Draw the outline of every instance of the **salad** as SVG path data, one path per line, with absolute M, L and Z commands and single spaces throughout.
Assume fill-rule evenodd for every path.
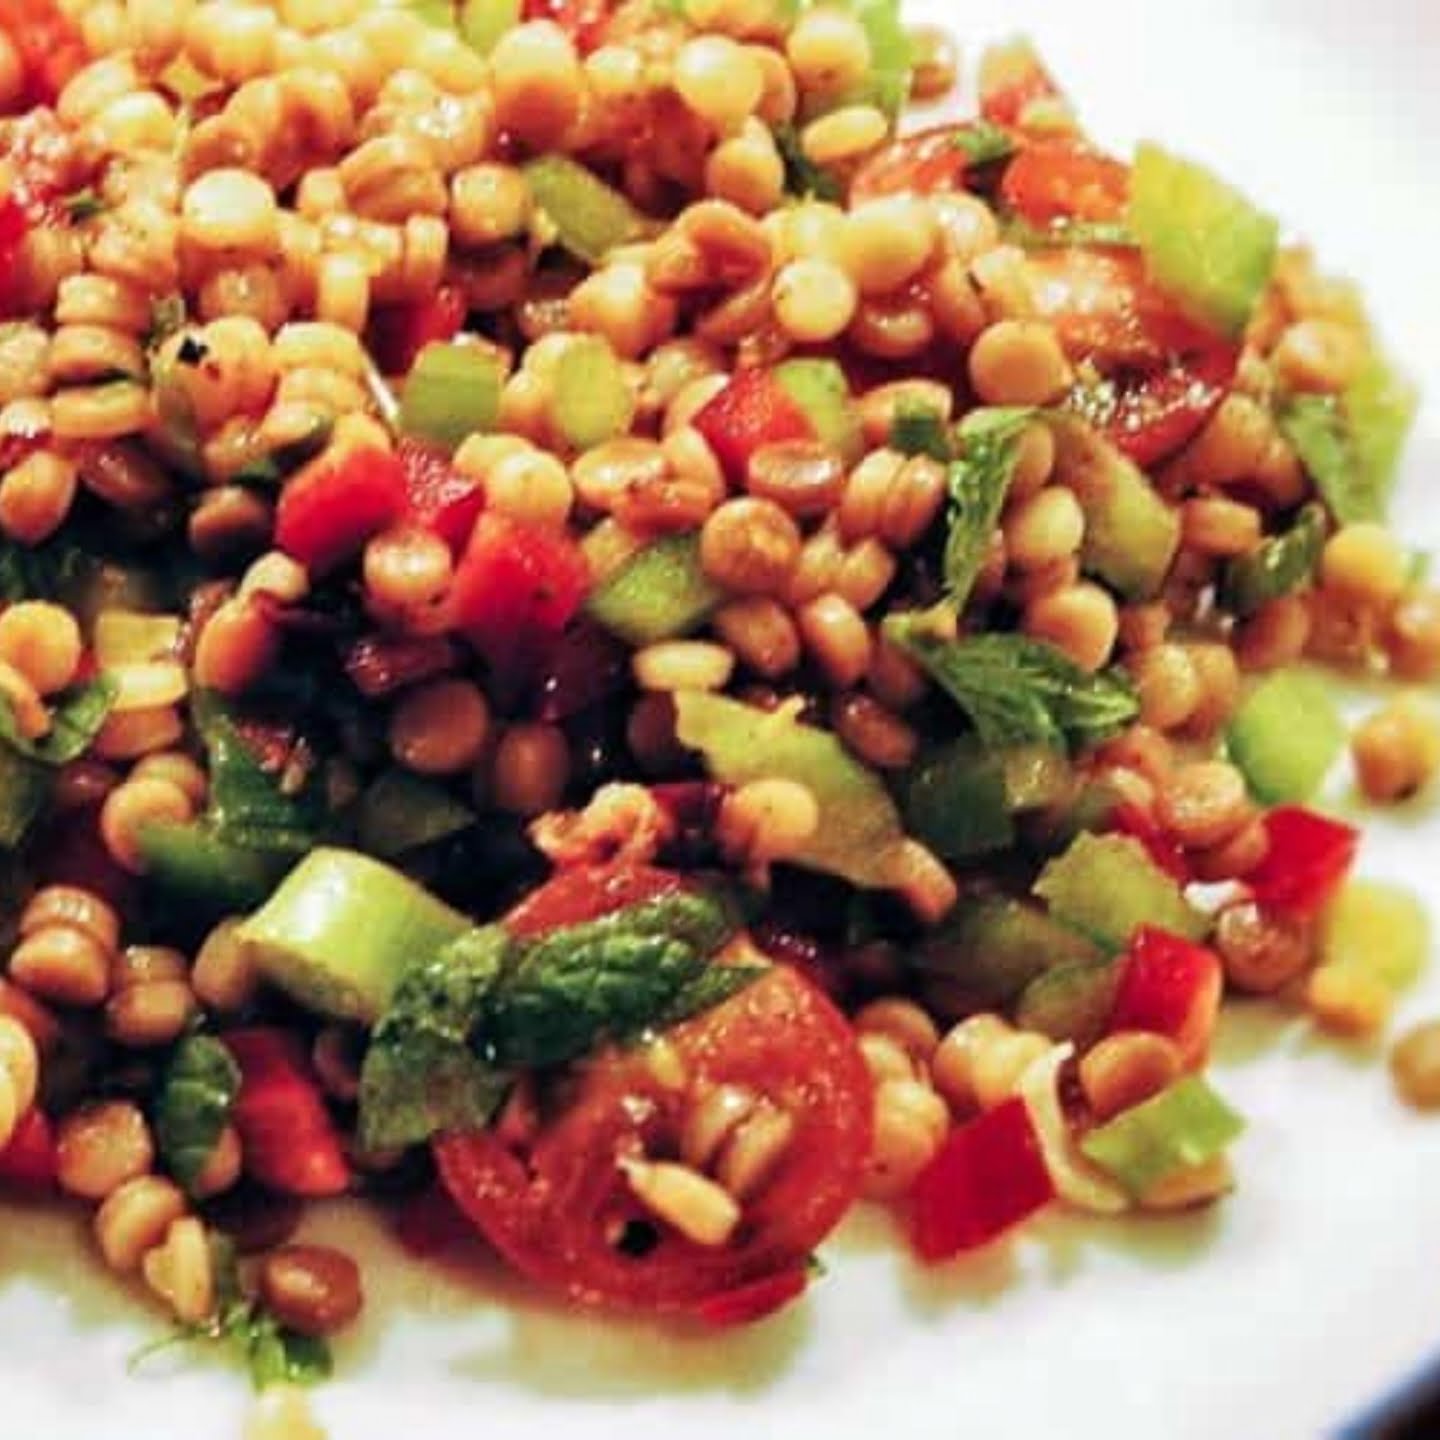
M 364 1302 L 358 1257 L 290 1240 L 306 1203 L 363 1194 L 430 1258 L 463 1231 L 559 1299 L 720 1327 L 762 1320 L 808 1290 L 823 1240 L 860 1200 L 895 1206 L 917 1256 L 935 1265 L 992 1243 L 1054 1204 L 1115 1216 L 1212 1204 L 1236 1183 L 1226 1153 L 1244 1124 L 1205 1073 L 1226 996 L 1277 995 L 1340 1036 L 1377 1035 L 1429 949 L 1424 911 L 1399 889 L 1350 877 L 1361 835 L 1323 810 L 1320 789 L 1347 748 L 1363 795 L 1390 804 L 1421 792 L 1440 765 L 1440 728 L 1414 690 L 1440 676 L 1440 591 L 1383 517 L 1416 395 L 1378 343 L 1355 290 L 1282 241 L 1277 221 L 1203 167 L 1147 142 L 1128 160 L 1104 153 L 1027 42 L 987 50 L 968 119 L 907 116 L 957 87 L 954 49 L 885 0 L 280 0 L 0 0 L 0 834 L 7 970 L 0 984 L 0 1189 L 89 1204 L 98 1256 L 172 1313 L 182 1339 L 226 1345 L 270 1388 L 270 1435 Z M 1385 674 L 1410 687 L 1350 731 L 1316 666 Z M 1440 1029 L 1426 1026 L 1395 1048 L 1396 1083 L 1416 1106 L 1440 1104 Z

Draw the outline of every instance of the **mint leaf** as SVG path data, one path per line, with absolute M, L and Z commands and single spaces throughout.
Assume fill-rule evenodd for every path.
M 333 1360 L 329 1346 L 323 1338 L 305 1335 L 282 1326 L 270 1312 L 252 1308 L 246 1322 L 235 1327 L 234 1337 L 242 1350 L 255 1390 L 262 1391 L 274 1384 L 313 1385 L 329 1378 L 333 1370 Z
M 52 724 L 49 733 L 37 739 L 28 739 L 19 730 L 8 702 L 0 700 L 0 736 L 10 748 L 27 758 L 49 766 L 65 765 L 84 754 L 105 722 L 114 702 L 117 686 L 111 677 L 101 675 L 94 679 L 71 688 L 58 697 L 51 714 Z
M 66 541 L 53 539 L 38 546 L 25 546 L 6 539 L 0 539 L 0 601 L 14 602 L 26 599 L 58 600 L 76 584 L 92 567 L 92 562 L 80 548 Z
M 30 759 L 0 744 L 0 848 L 12 850 L 20 845 L 49 802 L 54 782 L 54 772 L 51 767 Z
M 359 1124 L 362 1143 L 367 1149 L 387 1149 L 418 1143 L 445 1129 L 479 1129 L 489 1121 L 508 1087 L 508 1078 L 474 1050 L 471 1038 L 490 994 L 498 982 L 512 943 L 503 928 L 493 925 L 469 931 L 437 953 L 408 968 L 399 983 L 390 1009 L 377 1025 L 362 1066 L 359 1099 Z
M 844 187 L 836 177 L 807 158 L 801 146 L 798 132 L 793 126 L 781 125 L 774 129 L 774 139 L 784 164 L 786 193 L 802 199 L 814 199 L 834 203 L 843 201 Z
M 977 168 L 1009 159 L 1016 151 L 1016 143 L 1008 131 L 988 121 L 977 120 L 956 129 L 953 143 L 965 153 L 968 165 Z
M 1323 507 L 1313 503 L 1305 506 L 1289 529 L 1264 541 L 1256 550 L 1231 560 L 1221 573 L 1217 599 L 1221 608 L 1241 618 L 1252 615 L 1269 602 L 1292 593 L 1310 582 L 1319 563 L 1326 538 L 1326 522 Z
M 649 1022 L 647 1029 L 653 1032 L 660 1032 L 728 1001 L 769 972 L 770 967 L 756 964 L 711 964 L 683 986 L 662 1012 Z
M 1027 408 L 997 408 L 972 411 L 957 430 L 962 453 L 950 466 L 949 483 L 952 503 L 943 566 L 948 601 L 959 612 L 967 603 L 1001 513 L 1014 474 L 1019 439 L 1034 412 Z
M 182 1041 L 175 1049 L 162 1082 L 153 1118 L 159 1152 L 170 1172 L 184 1189 L 192 1193 L 230 1116 L 241 1083 L 240 1071 L 225 1045 L 212 1037 L 196 1035 Z
M 1127 676 L 1116 670 L 1092 675 L 1077 667 L 1052 646 L 1017 635 L 993 634 L 952 641 L 933 633 L 922 616 L 896 616 L 886 621 L 886 635 L 920 664 L 968 715 L 983 745 L 994 749 L 1033 743 L 1080 748 L 1098 743 L 1121 730 L 1139 715 L 1139 703 Z
M 948 427 L 938 411 L 924 406 L 907 406 L 902 405 L 893 418 L 889 439 L 890 448 L 909 456 L 924 455 L 946 464 L 953 458 L 954 450 Z

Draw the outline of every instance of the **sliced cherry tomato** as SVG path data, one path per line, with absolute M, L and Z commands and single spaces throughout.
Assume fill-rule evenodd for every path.
M 1028 113 L 1037 102 L 1065 102 L 1064 93 L 1041 61 L 1032 43 L 1025 38 L 990 47 L 982 56 L 979 79 L 980 114 L 986 120 L 995 125 L 1024 128 L 1029 118 Z
M 862 164 L 851 182 L 849 197 L 852 206 L 881 197 L 900 194 L 928 195 L 964 190 L 970 159 L 962 140 L 972 127 L 963 124 L 952 124 L 927 129 L 891 142 Z
M 572 38 L 582 55 L 603 44 L 614 7 L 613 0 L 524 0 L 521 17 L 527 21 L 545 19 L 552 20 Z
M 320 1086 L 299 1038 L 289 1032 L 263 1026 L 226 1032 L 221 1038 L 241 1070 L 242 1082 L 231 1116 L 244 1148 L 246 1171 L 259 1184 L 282 1194 L 312 1198 L 340 1195 L 349 1187 L 351 1177 L 338 1132 L 322 1098 Z
M 0 1186 L 30 1193 L 44 1192 L 53 1188 L 56 1176 L 56 1147 L 53 1127 L 45 1114 L 37 1108 L 32 1108 L 19 1120 L 8 1142 L 0 1153 Z
M 676 893 L 686 887 L 683 878 L 674 872 L 646 865 L 630 864 L 577 865 L 558 871 L 509 912 L 505 921 L 507 929 L 518 938 L 534 937 L 558 928 L 581 924 L 633 906 Z
M 696 415 L 692 422 L 709 444 L 732 483 L 743 485 L 750 457 L 762 446 L 788 440 L 814 440 L 815 432 L 808 417 L 769 370 L 753 369 L 739 372 Z
M 1044 227 L 1058 220 L 1109 222 L 1122 220 L 1129 200 L 1130 166 L 1072 141 L 1058 141 L 1025 146 L 1007 166 L 1000 188 L 1001 201 L 1027 222 Z
M 66 84 L 91 58 L 77 29 L 52 0 L 0 0 L 0 26 L 20 57 L 25 83 L 20 112 L 39 106 L 52 106 Z
M 786 1271 L 782 1271 L 750 1284 L 711 1297 L 701 1302 L 694 1313 L 702 1322 L 716 1328 L 731 1328 L 756 1322 L 775 1313 L 803 1294 L 809 1283 L 809 1272 L 806 1266 L 800 1265 Z
M 1122 963 L 1114 1008 L 1109 1023 L 1109 1031 L 1139 1030 L 1164 1036 L 1176 1043 L 1187 1069 L 1199 1068 L 1207 1056 L 1216 1023 L 1223 987 L 1223 970 L 1215 952 L 1156 927 L 1144 926 L 1137 931 Z
M 921 1258 L 933 1264 L 988 1244 L 1050 1202 L 1056 1194 L 1027 1105 L 1015 1097 L 955 1130 L 915 1183 L 910 1195 L 910 1230 L 913 1246 Z
M 510 681 L 540 666 L 549 647 L 577 612 L 589 587 L 589 566 L 575 542 L 564 534 L 539 529 L 494 512 L 484 512 L 475 523 L 451 589 L 456 627 L 470 640 L 500 676 Z
M 375 448 L 361 447 L 336 455 L 324 454 L 296 473 L 283 488 L 276 511 L 275 538 L 276 546 L 314 572 L 326 572 L 358 554 L 368 539 L 402 518 L 407 506 L 406 471 L 397 457 Z
M 431 447 L 410 439 L 401 440 L 397 453 L 404 470 L 409 513 L 416 522 L 445 541 L 455 556 L 463 551 L 485 502 L 483 489 L 478 482 L 457 470 L 445 455 Z
M 451 1193 L 495 1246 L 521 1272 L 578 1302 L 652 1311 L 695 1311 L 707 1302 L 795 1272 L 856 1199 L 871 1138 L 871 1081 L 847 1021 L 815 988 L 781 966 L 723 1005 L 668 1032 L 667 1041 L 690 1083 L 683 1091 L 657 1078 L 642 1049 L 613 1053 L 578 1070 L 525 1154 L 516 1154 L 491 1132 L 444 1137 L 434 1144 L 440 1172 Z M 764 1187 L 746 1203 L 745 1215 L 727 1244 L 700 1246 L 651 1216 L 632 1194 L 619 1161 L 674 1152 L 694 1095 L 722 1085 L 743 1086 L 786 1112 L 795 1123 L 790 1143 Z
M 1288 806 L 1274 809 L 1263 818 L 1269 841 L 1263 861 L 1245 878 L 1257 902 L 1288 915 L 1304 918 L 1318 914 L 1341 887 L 1352 866 L 1359 846 L 1359 830 L 1302 807 Z
M 368 343 L 377 364 L 385 375 L 399 376 L 407 374 L 420 351 L 429 343 L 450 341 L 459 333 L 468 314 L 463 293 L 456 287 L 442 284 L 433 296 L 421 301 L 393 305 L 377 310 L 369 328 Z

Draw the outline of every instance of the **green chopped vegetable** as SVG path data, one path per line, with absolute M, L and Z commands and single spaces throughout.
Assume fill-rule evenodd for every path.
M 422 348 L 405 380 L 401 394 L 399 424 L 404 434 L 453 452 L 470 435 L 491 429 L 496 421 L 504 375 L 503 361 L 495 351 L 481 345 L 434 341 Z
M 213 1153 L 231 1113 L 241 1082 L 240 1070 L 222 1042 L 204 1035 L 193 1035 L 179 1042 L 170 1059 L 157 1098 L 153 1119 L 159 1155 L 178 1183 L 191 1195 Z
M 452 0 L 407 0 L 407 8 L 413 13 L 433 27 L 453 32 L 455 28 L 455 8 Z
M 845 191 L 843 183 L 828 171 L 810 161 L 804 153 L 796 127 L 782 124 L 774 129 L 774 138 L 784 164 L 786 193 L 801 199 L 813 199 L 829 203 L 843 202 Z
M 1272 601 L 1293 593 L 1309 584 L 1319 563 L 1326 536 L 1325 514 L 1321 506 L 1312 503 L 1303 508 L 1289 529 L 1264 541 L 1255 551 L 1231 560 L 1225 567 L 1219 584 L 1218 601 L 1222 608 L 1241 618 L 1250 616 Z
M 1202 1164 L 1223 1152 L 1244 1130 L 1244 1122 L 1202 1077 L 1193 1074 L 1089 1133 L 1081 1141 L 1082 1152 L 1138 1198 L 1177 1171 Z
M 913 56 L 908 30 L 901 18 L 899 0 L 850 0 L 850 8 L 865 30 L 870 50 L 870 67 L 867 81 L 859 98 L 869 100 L 892 118 L 898 116 L 908 98 Z
M 1017 147 L 1014 137 L 1008 130 L 985 120 L 976 120 L 957 128 L 954 138 L 955 146 L 965 152 L 969 167 L 980 168 L 1008 159 L 1015 154 Z
M 1244 774 L 1254 796 L 1268 804 L 1310 801 L 1345 747 L 1348 733 L 1328 687 L 1316 674 L 1299 670 L 1282 670 L 1264 679 L 1241 704 L 1232 719 L 1227 736 L 1230 758 Z
M 700 562 L 698 534 L 690 533 L 665 537 L 641 549 L 604 582 L 588 598 L 586 610 L 600 625 L 637 648 L 662 640 L 689 634 L 705 622 L 724 596 L 707 576 Z
M 968 414 L 957 430 L 961 455 L 949 466 L 949 485 L 951 501 L 943 566 L 947 600 L 958 612 L 964 609 L 979 573 L 1013 479 L 1021 436 L 1034 411 L 1022 408 L 978 409 Z
M 316 784 L 308 782 L 293 794 L 285 791 L 279 777 L 266 770 L 247 743 L 222 699 L 215 692 L 202 692 L 195 697 L 192 708 L 196 723 L 208 750 L 210 791 L 205 823 L 216 836 L 238 847 L 275 854 L 302 855 L 315 844 L 323 816 L 323 799 Z
M 9 749 L 30 760 L 49 766 L 60 766 L 77 759 L 87 751 L 109 715 L 117 690 L 115 682 L 109 676 L 101 675 L 73 687 L 54 699 L 51 710 L 51 728 L 45 735 L 35 739 L 28 738 L 20 731 L 9 703 L 0 698 L 0 738 Z
M 1126 225 L 1114 222 L 1059 220 L 1042 227 L 1012 217 L 1003 224 L 1002 233 L 1006 242 L 1028 250 L 1044 250 L 1074 246 L 1132 250 L 1138 247 L 1138 241 Z
M 145 880 L 168 896 L 208 915 L 221 916 L 244 912 L 264 903 L 291 863 L 286 855 L 248 849 L 226 840 L 202 823 L 179 824 L 152 823 L 142 827 L 138 845 L 146 865 Z
M 827 359 L 802 358 L 787 360 L 775 367 L 774 376 L 789 395 L 806 414 L 819 440 L 849 461 L 858 459 L 863 447 L 859 417 L 851 398 L 849 386 L 843 371 L 835 361 Z
M 1058 1043 L 1069 1042 L 1082 1049 L 1091 1046 L 1104 1035 L 1113 1009 L 1119 981 L 1119 966 L 1113 962 L 1078 961 L 1061 963 L 1032 980 L 1024 989 L 1016 1006 L 1015 1021 L 1020 1028 L 1042 1034 Z
M 1048 418 L 1057 443 L 1056 478 L 1074 492 L 1085 515 L 1086 529 L 1081 554 L 1082 567 L 1133 601 L 1154 597 L 1165 583 L 1181 541 L 1180 516 L 1156 490 L 1144 473 L 1082 419 L 1056 412 Z
M 286 878 L 266 904 L 239 927 L 238 938 L 248 948 L 262 974 L 300 1004 L 319 1013 L 370 1024 L 386 1010 L 404 971 L 416 956 L 428 956 L 470 928 L 469 921 L 397 871 L 358 852 L 321 847 L 312 851 Z
M 954 446 L 949 428 L 938 411 L 922 406 L 906 407 L 902 405 L 893 419 L 889 437 L 889 447 L 906 455 L 925 455 L 942 463 L 949 463 L 954 457 Z
M 1022 900 L 997 895 L 966 897 L 939 928 L 924 935 L 906 959 L 926 987 L 926 993 L 940 997 L 954 1014 L 1008 1007 L 1036 978 L 1061 965 L 1095 966 L 1104 959 L 1098 947 L 1077 932 L 1058 923 L 1037 906 Z
M 5 745 L 0 745 L 0 849 L 13 850 L 23 842 L 32 826 L 44 810 L 51 796 L 54 780 L 54 768 L 28 758 Z
M 1248 321 L 1270 277 L 1278 250 L 1278 223 L 1201 165 L 1173 156 L 1154 144 L 1139 145 L 1132 173 L 1127 222 L 1139 240 L 1151 277 L 1201 318 L 1231 336 L 1238 336 Z
M 587 167 L 565 156 L 551 153 L 526 164 L 524 171 L 536 204 L 553 225 L 558 243 L 579 259 L 597 266 L 612 249 L 643 237 L 647 224 L 624 195 L 595 176 Z
M 560 355 L 551 380 L 550 416 L 558 432 L 573 448 L 584 450 L 629 432 L 637 401 L 611 346 L 599 336 L 575 337 Z
M 1139 842 L 1128 836 L 1081 834 L 1064 853 L 1047 864 L 1035 886 L 1035 893 L 1047 902 L 1052 917 L 1090 936 L 1111 953 L 1125 949 L 1137 927 L 1148 924 L 1197 941 L 1209 932 L 1209 919 L 1186 901 L 1177 882 L 1154 863 Z
M 796 864 L 839 876 L 862 888 L 886 888 L 894 884 L 905 837 L 894 802 L 876 775 L 854 759 L 833 734 L 798 723 L 789 711 L 766 712 L 717 695 L 690 690 L 676 695 L 677 734 L 682 743 L 700 751 L 712 776 L 723 783 L 737 785 L 764 778 L 787 778 L 808 787 L 819 808 L 820 822 L 816 834 L 794 858 Z
M 924 615 L 893 616 L 884 624 L 887 637 L 918 662 L 967 714 L 984 746 L 1002 748 L 1036 744 L 1081 747 L 1095 744 L 1121 730 L 1138 716 L 1138 702 L 1128 678 L 1118 671 L 1087 674 L 1048 644 L 1016 635 L 995 633 L 953 641 L 934 635 Z
M 81 548 L 66 540 L 54 539 L 36 546 L 23 545 L 0 536 L 0 600 L 9 603 L 30 599 L 61 601 L 73 593 L 95 568 L 94 563 Z
M 499 978 L 512 943 L 502 927 L 495 925 L 469 930 L 431 955 L 421 953 L 402 975 L 390 1006 L 376 1027 L 362 1065 L 359 1098 L 359 1121 L 362 1144 L 368 1149 L 384 1150 L 419 1143 L 445 1129 L 472 1130 L 485 1127 L 503 1098 L 510 1080 L 471 1047 L 471 1037 L 490 993 Z
M 471 48 L 483 55 L 488 55 L 502 36 L 520 23 L 522 7 L 519 0 L 462 0 L 458 14 L 458 28 L 461 36 Z
M 1431 928 L 1427 908 L 1411 890 L 1399 885 L 1367 879 L 1352 879 L 1344 887 L 1322 914 L 1319 939 L 1320 962 L 1323 966 L 1353 968 L 1378 979 L 1397 992 L 1416 982 L 1427 967 L 1431 946 Z
M 382 772 L 361 796 L 356 817 L 356 836 L 360 849 L 384 859 L 396 858 L 469 828 L 476 820 L 476 813 L 439 784 L 397 767 Z
M 1280 411 L 1280 424 L 1337 522 L 1344 524 L 1382 521 L 1404 444 L 1418 406 L 1418 395 L 1414 387 L 1379 355 L 1374 355 L 1347 391 L 1340 397 L 1297 395 Z

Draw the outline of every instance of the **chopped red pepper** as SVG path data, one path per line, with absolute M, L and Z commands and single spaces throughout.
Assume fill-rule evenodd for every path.
M 1359 830 L 1299 806 L 1284 806 L 1270 811 L 1264 818 L 1269 844 L 1263 860 L 1245 879 L 1258 903 L 1285 914 L 1303 918 L 1319 913 L 1339 889 L 1349 873 L 1359 847 Z
M 19 1121 L 7 1144 L 0 1152 L 0 1185 L 26 1192 L 44 1192 L 54 1187 L 56 1174 L 56 1148 L 53 1128 L 47 1116 L 37 1108 L 32 1108 Z
M 1008 165 L 999 190 L 1004 205 L 1031 224 L 1045 227 L 1056 221 L 1114 222 L 1123 218 L 1128 204 L 1130 166 L 1069 140 L 1040 143 L 1021 150 Z
M 229 1032 L 221 1037 L 241 1070 L 242 1084 L 231 1115 L 244 1148 L 246 1172 L 261 1185 L 284 1194 L 314 1198 L 342 1194 L 349 1186 L 351 1177 L 338 1132 L 322 1098 L 320 1088 L 300 1041 L 292 1034 L 272 1028 L 256 1027 Z
M 732 483 L 743 485 L 750 457 L 762 446 L 788 440 L 812 440 L 816 437 L 811 421 L 771 372 L 759 368 L 740 372 L 696 414 L 692 423 L 708 442 Z
M 442 285 L 435 294 L 425 300 L 388 306 L 378 310 L 371 322 L 367 339 L 369 348 L 383 374 L 390 376 L 402 376 L 408 373 L 420 351 L 429 343 L 451 341 L 463 327 L 467 313 L 464 296 L 456 286 Z
M 1212 950 L 1155 927 L 1145 926 L 1137 930 L 1122 964 L 1115 1002 L 1108 1027 L 1111 1032 L 1137 1030 L 1165 1036 L 1175 1042 L 1188 1069 L 1198 1068 L 1207 1056 L 1218 1013 L 1224 983 L 1221 963 Z
M 20 112 L 39 106 L 53 105 L 64 86 L 91 58 L 77 29 L 52 0 L 0 0 L 0 28 L 10 40 L 21 60 L 25 83 Z
M 440 451 L 417 441 L 401 440 L 397 453 L 404 470 L 410 516 L 420 525 L 443 539 L 456 556 L 463 551 L 484 503 L 484 491 L 478 482 L 458 471 Z
M 729 1328 L 754 1323 L 771 1315 L 801 1296 L 807 1287 L 810 1274 L 804 1266 L 798 1266 L 776 1273 L 744 1286 L 709 1297 L 696 1306 L 695 1316 L 705 1324 L 717 1328 Z
M 938 1262 L 989 1243 L 1051 1202 L 1056 1193 L 1027 1107 L 1021 1098 L 1010 1099 L 954 1131 L 916 1182 L 910 1196 L 910 1231 L 915 1251 L 926 1261 Z
M 277 547 L 315 572 L 326 572 L 358 554 L 368 539 L 402 518 L 407 504 L 406 470 L 398 458 L 377 448 L 361 447 L 338 454 L 323 454 L 293 476 L 282 491 L 276 512 L 275 539 Z
M 578 611 L 589 586 L 589 570 L 584 555 L 567 535 L 526 525 L 504 515 L 486 511 L 477 521 L 455 575 L 451 595 L 456 626 L 500 675 L 512 681 L 539 666 L 548 648 Z
M 1125 801 L 1116 805 L 1110 815 L 1110 822 L 1115 830 L 1139 841 L 1153 862 L 1181 885 L 1189 884 L 1194 878 L 1182 848 L 1149 812 L 1134 802 Z

